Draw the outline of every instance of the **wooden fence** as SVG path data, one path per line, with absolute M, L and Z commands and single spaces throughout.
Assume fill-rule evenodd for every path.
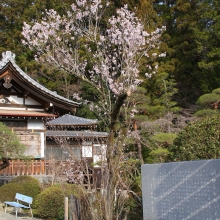
M 52 162 L 41 159 L 35 160 L 24 160 L 19 159 L 15 160 L 10 160 L 10 165 L 2 170 L 0 170 L 0 178 L 3 177 L 9 177 L 24 175 L 47 175 L 51 176 L 56 175 L 53 171 L 59 171 L 59 175 L 65 172 L 61 171 L 63 170 L 59 170 L 59 167 L 63 167 L 60 162 L 56 162 L 51 164 L 51 163 Z M 95 186 L 100 189 L 101 183 L 100 169 L 98 168 L 91 168 L 89 169 L 90 173 L 85 172 L 84 174 L 83 185 L 86 187 L 91 186 Z M 67 162 L 62 162 L 63 165 Z M 0 161 L 0 165 L 2 163 L 1 159 Z M 63 179 L 65 179 L 65 176 L 63 176 Z
M 30 175 L 41 175 L 46 174 L 46 168 L 45 170 L 46 165 L 44 160 L 22 160 L 18 159 L 16 160 L 10 160 L 10 165 L 2 170 L 0 170 L 0 176 L 9 176 Z M 0 163 L 2 163 L 1 160 Z

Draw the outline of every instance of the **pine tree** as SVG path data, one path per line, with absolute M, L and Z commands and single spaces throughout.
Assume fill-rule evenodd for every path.
M 167 29 L 163 37 L 163 41 L 167 43 L 169 48 L 166 59 L 166 66 L 169 67 L 168 73 L 174 77 L 178 85 L 179 92 L 179 96 L 177 96 L 178 103 L 185 107 L 189 103 L 195 102 L 200 95 L 211 91 L 219 86 L 218 61 L 218 56 L 219 38 L 218 34 L 219 26 L 219 2 L 214 0 L 206 0 L 202 1 L 198 0 L 190 0 L 163 1 L 157 0 L 154 4 L 156 10 L 160 16 Z

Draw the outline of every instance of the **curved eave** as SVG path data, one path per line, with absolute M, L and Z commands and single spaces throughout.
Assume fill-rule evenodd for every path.
M 51 124 L 53 123 L 49 124 L 48 122 L 47 127 L 62 127 L 77 126 L 83 126 L 81 127 L 85 126 L 86 127 L 91 126 L 95 126 L 93 127 L 97 126 L 98 123 L 88 123 L 82 124 L 78 123 L 80 124 L 75 123 L 65 124 L 59 123 L 61 124 Z
M 107 132 L 103 132 L 89 131 L 88 130 L 84 131 L 55 131 L 47 130 L 46 133 L 46 137 L 50 139 L 58 138 L 68 138 L 81 139 L 85 139 L 89 138 L 91 139 L 104 138 L 108 138 L 109 134 Z
M 14 80 L 18 83 L 21 84 L 24 89 L 38 97 L 45 101 L 53 104 L 53 105 L 63 109 L 66 109 L 72 111 L 72 110 L 80 105 L 80 103 L 75 102 L 71 100 L 65 98 L 59 95 L 55 92 L 53 92 L 43 86 L 34 80 L 29 76 L 22 70 L 19 68 L 15 62 L 8 61 L 0 70 L 0 76 L 4 73 L 9 70 L 9 73 L 12 78 Z M 12 74 L 10 74 L 11 71 Z
M 8 118 L 6 117 L 13 118 L 26 117 L 30 118 L 34 117 L 32 118 L 39 118 L 52 117 L 54 118 L 58 116 L 54 114 L 45 113 L 43 112 L 29 111 L 21 110 L 17 111 L 9 110 L 5 111 L 7 110 L 0 110 L 0 118 Z

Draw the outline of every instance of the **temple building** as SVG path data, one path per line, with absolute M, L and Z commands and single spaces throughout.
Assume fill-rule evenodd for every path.
M 2 54 L 2 59 L 0 62 L 0 121 L 6 124 L 11 130 L 17 134 L 21 142 L 27 146 L 26 155 L 36 159 L 47 159 L 52 157 L 57 160 L 65 160 L 70 157 L 80 159 L 85 158 L 89 159 L 94 163 L 101 159 L 106 147 L 106 142 L 108 135 L 106 132 L 98 132 L 96 131 L 98 120 L 81 118 L 74 115 L 77 107 L 81 104 L 65 98 L 59 95 L 54 91 L 49 90 L 37 82 L 25 73 L 15 62 L 15 54 L 9 51 Z

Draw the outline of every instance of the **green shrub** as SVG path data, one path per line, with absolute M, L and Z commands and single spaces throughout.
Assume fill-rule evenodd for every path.
M 64 194 L 62 189 L 61 188 L 61 187 L 56 186 L 53 186 L 49 187 L 39 194 L 36 199 L 36 214 L 44 218 L 54 218 L 63 219 L 64 211 Z
M 63 192 L 65 197 L 68 197 L 72 194 L 78 198 L 82 197 L 84 188 L 79 185 L 65 183 L 61 185 L 60 186 Z
M 24 189 L 23 185 L 16 183 L 10 183 L 6 184 L 0 187 L 0 200 L 1 202 L 8 201 L 14 201 L 15 199 L 15 194 L 18 193 L 24 194 Z
M 165 144 L 168 145 L 172 144 L 177 135 L 172 133 L 165 133 L 159 132 L 161 133 L 158 133 L 153 136 L 152 137 L 151 139 L 161 144 Z
M 32 182 L 36 184 L 39 184 L 39 181 L 35 178 L 31 176 L 18 176 L 14 178 L 9 182 L 14 183 L 21 183 L 22 184 L 28 182 Z
M 40 185 L 39 181 L 35 178 L 31 176 L 19 176 L 14 178 L 9 182 L 12 183 L 16 183 L 22 185 L 24 189 L 24 193 L 22 193 L 28 196 L 33 197 L 34 201 L 36 197 L 40 192 Z
M 220 115 L 209 117 L 204 117 L 191 123 L 182 130 L 177 136 L 169 150 L 171 152 L 170 156 L 169 161 L 183 161 L 211 159 L 215 159 L 220 158 Z
M 74 212 L 76 214 L 73 206 L 75 205 L 75 201 L 73 200 L 71 200 L 71 195 L 75 195 L 73 196 L 76 197 L 79 203 L 80 207 L 80 214 L 82 219 L 89 219 L 93 218 L 91 216 L 90 209 L 88 206 L 88 194 L 82 186 L 74 184 L 69 184 L 65 183 L 58 186 L 61 187 L 61 188 L 64 194 L 64 196 L 69 198 L 69 206 L 73 207 L 69 210 L 69 212 L 71 216 Z M 100 204 L 98 204 L 97 207 L 100 208 Z

